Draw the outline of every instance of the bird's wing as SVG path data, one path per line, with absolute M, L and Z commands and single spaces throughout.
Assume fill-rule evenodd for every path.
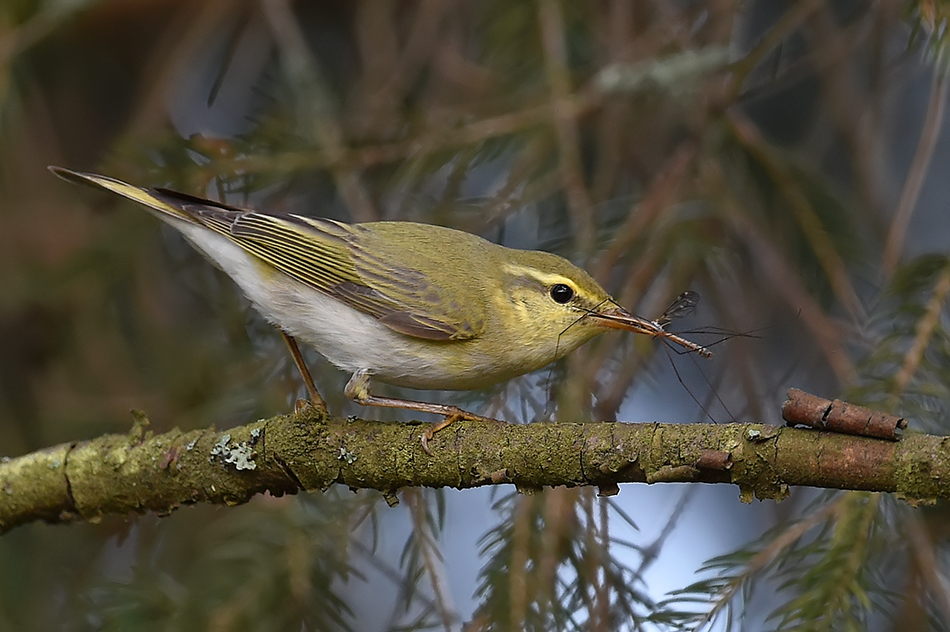
M 462 340 L 476 337 L 480 325 L 467 315 L 465 308 L 455 304 L 447 308 L 441 300 L 441 288 L 432 287 L 423 273 L 380 260 L 370 248 L 362 248 L 359 227 L 323 219 L 243 211 L 229 206 L 163 189 L 152 189 L 152 193 L 165 204 L 176 207 L 201 224 L 229 238 L 247 251 L 288 276 L 377 319 L 391 329 L 410 336 L 434 340 Z
M 436 340 L 461 340 L 474 337 L 478 332 L 464 308 L 458 305 L 447 307 L 441 299 L 442 291 L 431 283 L 423 273 L 380 258 L 370 244 L 364 244 L 364 229 L 330 220 L 260 213 L 242 213 L 230 225 L 230 237 L 248 251 L 287 275 L 378 319 L 391 329 L 415 337 Z

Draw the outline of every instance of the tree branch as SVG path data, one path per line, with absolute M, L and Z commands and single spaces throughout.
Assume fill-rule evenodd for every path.
M 819 431 L 754 424 L 570 423 L 509 424 L 459 421 L 434 437 L 431 458 L 420 449 L 420 424 L 323 418 L 308 406 L 294 414 L 261 420 L 223 432 L 212 429 L 152 434 L 141 412 L 131 432 L 56 446 L 0 462 L 0 533 L 29 522 L 96 521 L 104 515 L 151 511 L 165 515 L 181 505 L 203 502 L 236 506 L 265 491 L 277 496 L 302 490 L 324 490 L 335 483 L 390 492 L 412 486 L 468 488 L 510 482 L 525 492 L 547 486 L 598 486 L 603 493 L 616 493 L 619 482 L 696 482 L 736 484 L 743 501 L 785 498 L 791 485 L 896 493 L 910 502 L 930 502 L 950 496 L 950 443 L 943 437 L 911 434 L 896 442 Z

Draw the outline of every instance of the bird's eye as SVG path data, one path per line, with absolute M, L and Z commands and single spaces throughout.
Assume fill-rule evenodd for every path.
M 552 286 L 550 290 L 550 297 L 556 302 L 560 304 L 567 304 L 574 296 L 574 290 L 566 284 L 559 283 Z

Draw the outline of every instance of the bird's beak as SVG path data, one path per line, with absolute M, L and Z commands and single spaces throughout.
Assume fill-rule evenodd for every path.
M 620 329 L 653 336 L 662 335 L 663 329 L 657 323 L 647 320 L 632 313 L 619 306 L 611 306 L 611 307 L 590 313 L 589 316 L 595 319 L 604 326 L 611 328 Z
M 659 323 L 642 318 L 618 306 L 611 306 L 588 314 L 592 318 L 606 327 L 625 330 L 648 335 L 657 338 L 662 338 L 681 346 L 706 358 L 712 357 L 712 353 L 706 348 L 667 331 Z

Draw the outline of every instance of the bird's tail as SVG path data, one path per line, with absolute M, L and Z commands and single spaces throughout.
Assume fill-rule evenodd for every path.
M 112 178 L 96 174 L 76 172 L 62 167 L 50 166 L 49 170 L 54 174 L 67 181 L 91 186 L 112 192 L 146 206 L 161 215 L 165 215 L 191 223 L 195 223 L 195 217 L 184 209 L 180 203 L 176 205 L 174 199 L 170 199 L 159 190 L 143 189 Z

